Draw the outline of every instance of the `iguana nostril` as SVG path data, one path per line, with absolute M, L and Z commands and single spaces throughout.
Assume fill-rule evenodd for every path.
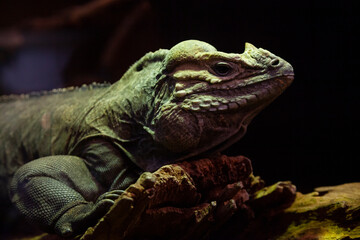
M 276 59 L 271 60 L 270 65 L 273 67 L 277 67 L 280 63 L 279 59 L 275 58 Z

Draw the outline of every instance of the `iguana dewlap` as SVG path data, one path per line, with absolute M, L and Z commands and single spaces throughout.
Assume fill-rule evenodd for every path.
M 254 116 L 284 91 L 293 80 L 293 70 L 290 64 L 266 50 L 246 44 L 244 54 L 231 54 L 217 51 L 213 46 L 201 41 L 190 40 L 179 43 L 169 50 L 162 49 L 147 54 L 133 65 L 118 82 L 111 85 L 93 85 L 81 88 L 62 89 L 47 93 L 0 97 L 0 187 L 8 187 L 12 201 L 23 214 L 33 221 L 64 236 L 68 236 L 83 230 L 106 212 L 124 188 L 133 183 L 142 171 L 153 171 L 166 164 L 172 163 L 210 152 L 223 150 L 240 139 L 245 134 L 247 126 Z

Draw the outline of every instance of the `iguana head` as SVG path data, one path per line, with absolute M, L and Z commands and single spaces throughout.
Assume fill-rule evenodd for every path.
M 164 165 L 214 151 L 219 151 L 226 148 L 240 139 L 245 133 L 248 125 L 255 115 L 284 91 L 290 84 L 294 78 L 293 70 L 290 64 L 266 50 L 255 47 L 249 43 L 245 44 L 245 51 L 241 54 L 226 53 L 218 51 L 212 46 L 204 42 L 192 40 L 179 43 L 169 50 L 162 49 L 155 52 L 148 53 L 131 67 L 117 83 L 113 84 L 99 101 L 92 121 L 88 120 L 99 133 L 113 139 L 133 162 L 146 171 L 153 171 Z M 103 113 L 104 117 L 99 117 L 99 112 Z
M 213 149 L 224 149 L 241 138 L 244 134 L 249 123 L 255 115 L 278 96 L 290 85 L 294 76 L 292 66 L 284 60 L 265 50 L 246 43 L 244 53 L 240 54 L 226 53 L 218 51 L 211 45 L 201 41 L 189 40 L 180 43 L 171 48 L 163 62 L 163 74 L 158 81 L 156 91 L 156 112 L 152 122 L 152 128 L 154 132 L 154 140 L 164 146 L 172 152 L 179 153 L 185 158 Z

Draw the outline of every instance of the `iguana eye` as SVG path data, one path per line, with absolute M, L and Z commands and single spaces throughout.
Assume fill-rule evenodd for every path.
M 217 63 L 213 66 L 212 67 L 213 71 L 218 75 L 221 76 L 225 76 L 232 72 L 233 69 L 232 69 L 231 65 L 225 62 L 219 62 Z

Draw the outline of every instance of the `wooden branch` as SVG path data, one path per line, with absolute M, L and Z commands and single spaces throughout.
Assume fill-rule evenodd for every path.
M 242 239 L 253 240 L 263 239 L 290 240 L 302 240 L 317 239 L 321 240 L 344 239 L 360 239 L 360 183 L 350 183 L 337 186 L 317 188 L 315 192 L 307 194 L 296 192 L 296 188 L 289 182 L 279 182 L 271 186 L 264 187 L 264 182 L 258 177 L 253 177 L 250 159 L 241 156 L 231 157 L 217 155 L 211 158 L 165 166 L 153 173 L 144 173 L 135 184 L 131 185 L 120 197 L 112 208 L 94 227 L 90 227 L 81 238 L 82 240 L 143 239 L 207 239 L 211 240 L 220 239 L 238 240 Z M 46 235 L 36 239 L 56 240 L 61 239 L 53 235 Z

